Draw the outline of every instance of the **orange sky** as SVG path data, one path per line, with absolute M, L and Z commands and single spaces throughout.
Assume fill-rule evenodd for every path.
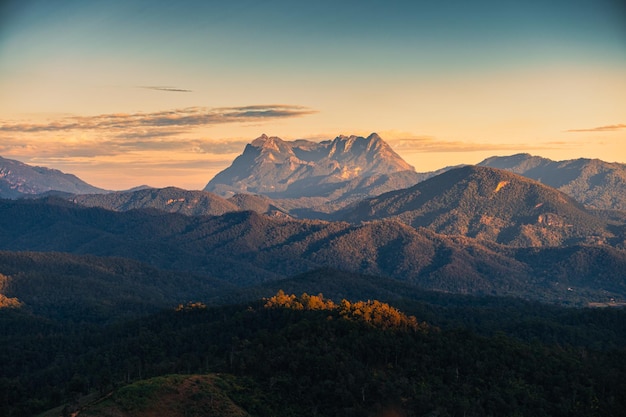
M 8 1 L 0 26 L 0 156 L 74 173 L 91 184 L 108 189 L 124 189 L 143 184 L 199 189 L 243 151 L 245 144 L 264 133 L 287 139 L 329 140 L 338 135 L 379 133 L 403 158 L 421 172 L 462 163 L 476 163 L 489 156 L 526 152 L 558 160 L 585 157 L 626 163 L 626 30 L 624 9 L 612 1 L 557 1 L 552 4 L 482 1 L 467 10 L 464 2 L 452 1 L 450 11 L 430 2 L 394 2 L 385 7 L 371 1 L 359 4 L 322 2 L 297 8 L 287 1 L 269 2 L 263 9 L 253 2 L 230 5 L 193 1 L 169 2 L 136 0 L 103 2 L 69 0 L 57 8 L 40 1 Z

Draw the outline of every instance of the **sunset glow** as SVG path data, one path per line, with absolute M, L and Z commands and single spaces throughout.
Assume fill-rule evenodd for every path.
M 243 151 L 244 145 L 264 133 L 287 139 L 326 140 L 342 134 L 367 135 L 375 131 L 419 172 L 462 163 L 476 163 L 490 156 L 525 152 L 557 160 L 587 157 L 626 164 L 626 6 L 615 0 L 535 2 L 492 1 L 435 3 L 418 1 L 378 2 L 236 2 L 232 4 L 189 0 L 176 2 L 132 0 L 103 2 L 70 0 L 51 2 L 40 0 L 13 0 L 0 5 L 0 153 L 2 157 L 69 172 L 100 188 L 124 189 L 144 184 L 199 189 Z

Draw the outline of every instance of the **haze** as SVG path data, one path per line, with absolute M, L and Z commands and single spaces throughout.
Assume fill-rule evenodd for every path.
M 8 0 L 0 4 L 0 156 L 74 173 L 89 183 L 106 189 L 122 189 L 144 184 L 199 189 L 243 151 L 245 144 L 264 133 L 287 139 L 327 140 L 339 135 L 379 133 L 418 172 L 461 163 L 476 163 L 489 156 L 527 152 L 558 160 L 586 157 L 626 163 L 626 6 L 619 0 L 429 2 L 423 1 L 262 2 L 168 1 L 48 1 Z

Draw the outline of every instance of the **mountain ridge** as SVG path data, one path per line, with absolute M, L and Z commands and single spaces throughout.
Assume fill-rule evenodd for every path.
M 453 169 L 408 188 L 389 192 L 373 198 L 364 200 L 337 213 L 335 219 L 355 222 L 391 218 L 414 227 L 425 227 L 444 234 L 461 235 L 517 246 L 558 245 L 589 241 L 605 241 L 613 237 L 604 221 L 590 213 L 579 203 L 562 192 L 533 180 L 499 169 L 469 165 L 464 167 Z
M 570 160 L 556 161 L 538 156 L 523 153 L 509 156 L 496 156 L 488 158 L 477 164 L 481 166 L 486 166 L 505 170 L 534 179 L 559 190 L 569 195 L 586 206 L 597 209 L 626 210 L 626 164 L 608 162 L 597 159 L 580 158 Z
M 68 174 L 58 170 L 43 167 L 33 166 L 15 160 L 7 159 L 0 157 L 0 198 L 14 198 L 54 191 L 76 194 L 101 193 L 108 192 L 105 190 L 88 184 L 72 174 Z
M 189 272 L 216 278 L 238 287 L 253 286 L 263 282 L 277 281 L 297 274 L 325 267 L 366 274 L 392 277 L 423 289 L 472 294 L 510 295 L 559 302 L 583 302 L 587 300 L 603 300 L 607 297 L 626 298 L 622 266 L 626 268 L 626 253 L 623 248 L 602 245 L 588 246 L 582 245 L 545 248 L 537 247 L 535 252 L 459 235 L 443 235 L 424 228 L 414 228 L 395 220 L 383 220 L 354 225 L 348 223 L 268 217 L 251 211 L 232 212 L 219 216 L 185 216 L 180 214 L 140 210 L 113 212 L 98 208 L 83 208 L 64 201 L 59 205 L 51 201 L 23 200 L 16 201 L 2 200 L 0 204 L 0 249 L 14 251 L 51 251 L 112 257 L 128 257 L 160 269 Z M 568 292 L 566 287 L 553 285 L 577 274 L 578 269 L 596 271 L 577 283 L 577 292 Z M 544 267 L 546 259 L 560 260 L 549 268 Z

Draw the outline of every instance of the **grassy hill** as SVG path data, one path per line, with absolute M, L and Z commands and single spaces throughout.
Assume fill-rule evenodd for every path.
M 218 416 L 223 417 L 246 417 L 250 415 L 234 403 L 227 391 L 234 391 L 233 383 L 217 375 L 169 375 L 136 382 L 121 388 L 103 400 L 96 403 L 80 409 L 79 415 L 85 417 L 151 417 L 155 416 L 184 417 Z

